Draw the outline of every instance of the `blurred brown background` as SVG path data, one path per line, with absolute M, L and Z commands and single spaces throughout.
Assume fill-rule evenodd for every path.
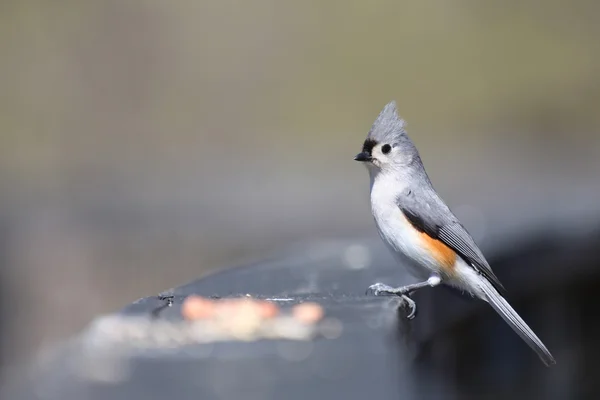
M 369 212 L 366 171 L 352 160 L 380 109 L 394 98 L 437 188 L 482 243 L 492 229 L 487 215 L 517 208 L 533 220 L 595 207 L 600 186 L 600 46 L 599 3 L 593 0 L 480 2 L 475 0 L 367 1 L 135 1 L 129 0 L 73 1 L 18 0 L 0 4 L 0 240 L 0 254 L 9 335 L 3 338 L 6 361 L 21 361 L 82 328 L 98 313 L 110 312 L 134 300 L 199 277 L 208 271 L 257 258 L 294 242 L 345 236 L 375 236 Z

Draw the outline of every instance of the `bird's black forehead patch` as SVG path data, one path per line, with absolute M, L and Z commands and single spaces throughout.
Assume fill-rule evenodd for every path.
M 363 145 L 363 152 L 369 154 L 371 154 L 373 149 L 378 143 L 378 142 L 372 139 L 368 138 L 369 139 L 366 139 Z

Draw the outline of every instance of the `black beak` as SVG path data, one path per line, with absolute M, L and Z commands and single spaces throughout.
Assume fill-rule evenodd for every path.
M 371 161 L 372 158 L 370 154 L 366 152 L 362 152 L 358 154 L 357 154 L 354 159 L 355 161 L 366 162 Z

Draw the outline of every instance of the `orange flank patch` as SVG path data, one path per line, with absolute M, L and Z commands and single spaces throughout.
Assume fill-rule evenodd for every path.
M 445 271 L 449 273 L 453 272 L 455 265 L 456 257 L 456 253 L 450 248 L 442 242 L 429 236 L 429 235 L 423 232 L 419 232 L 423 241 L 424 241 L 424 245 L 428 247 L 432 253 L 433 257 L 439 262 L 441 266 Z

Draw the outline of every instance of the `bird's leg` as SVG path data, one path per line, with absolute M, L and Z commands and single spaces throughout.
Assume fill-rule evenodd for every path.
M 371 293 L 376 296 L 385 295 L 394 295 L 401 296 L 408 295 L 419 289 L 429 286 L 434 287 L 441 283 L 441 278 L 436 275 L 432 276 L 426 281 L 400 287 L 395 288 L 381 283 L 377 283 L 370 286 L 367 290 L 367 294 Z
M 416 290 L 429 286 L 430 287 L 435 287 L 441 283 L 441 279 L 438 275 L 433 275 L 426 281 L 395 288 L 381 283 L 377 283 L 370 286 L 367 290 L 367 294 L 372 294 L 376 296 L 395 295 L 401 297 L 406 303 L 410 310 L 411 310 L 407 318 L 412 319 L 416 314 L 416 303 L 408 296 Z

